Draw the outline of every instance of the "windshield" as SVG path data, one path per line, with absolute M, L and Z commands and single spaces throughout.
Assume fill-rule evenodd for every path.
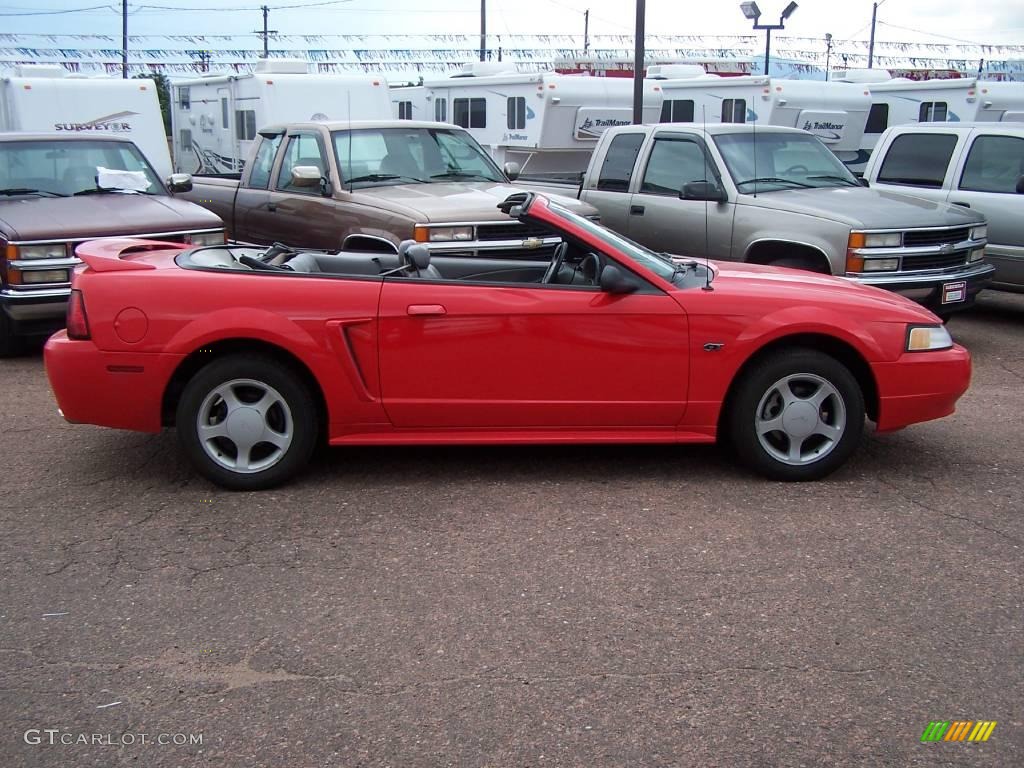
M 136 172 L 131 178 L 122 174 L 102 174 L 108 180 L 108 188 L 130 188 L 160 194 L 163 190 L 155 173 L 139 150 L 132 143 L 93 140 L 55 141 L 40 140 L 36 141 L 14 141 L 0 143 L 0 190 L 14 190 L 26 194 L 40 193 L 50 195 L 69 196 L 84 190 L 95 190 L 101 169 Z
M 359 187 L 388 184 L 437 183 L 456 180 L 506 183 L 503 174 L 469 134 L 453 130 L 409 127 L 402 128 L 359 129 L 333 132 L 332 137 L 338 165 L 344 184 Z
M 740 193 L 767 192 L 785 189 L 814 188 L 844 186 L 860 186 L 856 179 L 836 156 L 817 138 L 808 134 L 751 131 L 742 133 L 732 133 L 715 136 L 714 140 Z
M 549 201 L 549 210 L 561 218 L 571 222 L 592 235 L 606 245 L 620 252 L 631 260 L 671 283 L 677 271 L 675 265 L 667 255 L 656 253 L 590 220 Z

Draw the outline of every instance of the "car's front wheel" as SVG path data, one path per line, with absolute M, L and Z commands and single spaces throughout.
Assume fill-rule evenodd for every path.
M 757 362 L 744 376 L 730 401 L 727 419 L 732 446 L 743 463 L 766 477 L 786 481 L 816 480 L 830 474 L 843 464 L 857 447 L 863 433 L 865 416 L 864 398 L 857 380 L 844 365 L 833 357 L 812 350 L 798 349 L 780 352 Z
M 233 355 L 213 361 L 198 372 L 186 385 L 177 408 L 176 424 L 180 442 L 196 468 L 214 483 L 233 490 L 259 490 L 277 485 L 291 478 L 307 464 L 317 439 L 316 404 L 308 388 L 299 376 L 285 365 L 257 355 Z

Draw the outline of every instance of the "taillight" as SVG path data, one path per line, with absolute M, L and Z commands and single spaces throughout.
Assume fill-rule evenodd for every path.
M 83 296 L 80 290 L 75 289 L 71 291 L 67 311 L 66 322 L 67 334 L 69 338 L 79 340 L 87 340 L 91 338 Z

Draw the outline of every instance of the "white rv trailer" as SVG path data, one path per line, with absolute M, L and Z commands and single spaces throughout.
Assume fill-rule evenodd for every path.
M 115 133 L 131 139 L 141 150 L 160 177 L 165 179 L 171 174 L 171 161 L 156 86 L 150 79 L 127 79 L 104 76 L 90 77 L 74 74 L 59 66 L 37 65 L 20 65 L 0 79 L 0 131 L 72 132 L 83 135 L 94 133 Z
M 421 89 L 396 89 L 398 104 L 404 101 L 411 106 L 396 109 L 395 116 L 449 122 L 466 128 L 499 164 L 517 162 L 525 175 L 573 175 L 585 170 L 598 138 L 607 127 L 632 123 L 633 86 L 631 80 L 550 73 L 519 73 L 506 69 L 510 65 L 497 62 L 476 62 L 466 65 L 461 73 L 448 78 L 425 81 Z M 643 91 L 643 115 L 645 123 L 656 121 L 661 109 L 660 93 L 651 84 L 645 83 Z
M 1024 120 L 1024 83 L 977 80 L 973 78 L 937 79 L 916 81 L 903 78 L 892 78 L 887 70 L 853 70 L 837 73 L 837 81 L 862 85 L 869 90 L 872 104 L 856 161 L 847 165 L 855 172 L 862 172 L 880 135 L 889 126 L 920 122 L 1015 122 Z
M 366 120 L 391 118 L 391 108 L 386 80 L 378 76 L 346 76 L 308 73 L 306 61 L 265 59 L 258 62 L 251 74 L 214 74 L 173 83 L 171 106 L 175 167 L 177 171 L 198 174 L 236 173 L 241 171 L 259 129 L 272 124 L 317 120 Z
M 732 123 L 752 123 L 801 128 L 817 136 L 843 161 L 854 160 L 859 149 L 870 105 L 868 90 L 861 85 L 805 80 L 784 80 L 761 75 L 726 77 L 706 74 L 701 67 L 692 65 L 666 65 L 648 67 L 648 81 L 659 85 L 663 97 L 661 122 L 687 122 L 711 124 Z

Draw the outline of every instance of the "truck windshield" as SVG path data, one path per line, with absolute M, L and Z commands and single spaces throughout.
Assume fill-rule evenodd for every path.
M 87 190 L 97 190 L 97 177 L 106 180 L 106 189 L 129 189 L 151 193 L 162 193 L 162 187 L 154 171 L 136 146 L 132 142 L 84 140 L 41 140 L 0 142 L 0 189 L 24 190 L 52 195 L 69 196 Z
M 333 143 L 343 184 L 361 187 L 387 184 L 436 183 L 455 181 L 480 181 L 506 183 L 505 178 L 494 163 L 470 135 L 460 131 L 410 127 L 357 129 L 333 132 Z
M 731 133 L 715 136 L 714 140 L 740 193 L 767 192 L 789 189 L 847 186 L 860 186 L 856 179 L 836 156 L 817 138 L 808 134 L 750 131 L 741 133 Z

